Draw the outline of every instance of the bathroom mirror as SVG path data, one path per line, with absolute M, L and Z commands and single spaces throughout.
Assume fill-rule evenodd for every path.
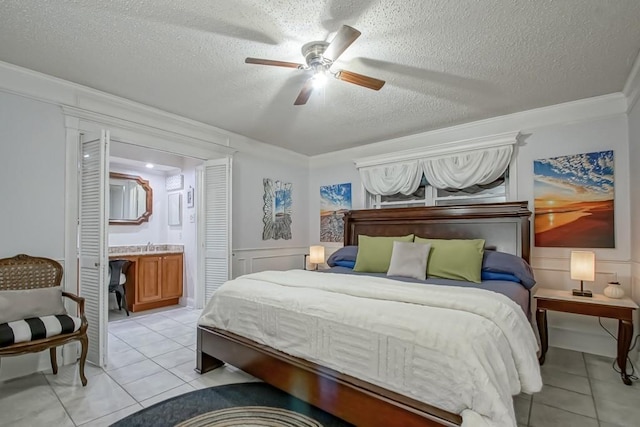
M 128 175 L 119 173 L 111 172 L 109 182 L 109 224 L 114 225 L 134 225 L 143 223 L 148 221 L 152 213 L 152 189 L 147 181 L 138 176 Z

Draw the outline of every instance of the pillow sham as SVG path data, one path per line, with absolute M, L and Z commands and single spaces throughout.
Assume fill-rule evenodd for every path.
M 408 242 L 394 241 L 389 268 L 387 272 L 387 276 L 396 276 L 409 277 L 421 280 L 426 280 L 427 260 L 432 246 L 429 244 Z
M 454 239 L 435 239 L 421 238 L 416 236 L 415 243 L 426 243 L 431 244 L 431 250 L 428 261 L 427 268 L 427 276 L 481 283 L 481 269 L 482 265 L 485 239 L 479 239 L 462 240 Z
M 482 266 L 482 270 L 488 272 L 514 274 L 527 289 L 531 289 L 536 283 L 531 267 L 525 260 L 518 256 L 502 252 L 494 251 L 485 251 Z
M 385 273 L 388 271 L 392 253 L 394 241 L 413 242 L 414 234 L 394 237 L 374 237 L 363 235 L 358 235 L 358 249 L 354 271 L 362 272 Z
M 509 273 L 503 273 L 491 272 L 483 270 L 481 272 L 481 277 L 482 281 L 489 280 L 509 281 L 519 283 L 521 283 L 520 279 L 514 275 Z
M 41 317 L 49 315 L 66 314 L 62 299 L 62 290 L 60 286 L 47 288 L 16 290 L 4 290 L 0 292 L 0 324 L 33 317 Z
M 327 264 L 331 267 L 338 265 L 337 262 L 342 261 L 349 261 L 355 263 L 358 251 L 358 246 L 352 245 L 348 245 L 340 248 L 331 254 L 327 260 Z

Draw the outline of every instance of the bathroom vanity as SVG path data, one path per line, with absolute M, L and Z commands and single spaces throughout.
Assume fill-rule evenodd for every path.
M 141 246 L 109 247 L 109 259 L 125 259 L 133 262 L 127 271 L 127 279 L 125 287 L 127 297 L 128 309 L 133 312 L 137 312 L 150 309 L 178 304 L 180 298 L 183 294 L 183 247 L 179 245 L 145 245 Z

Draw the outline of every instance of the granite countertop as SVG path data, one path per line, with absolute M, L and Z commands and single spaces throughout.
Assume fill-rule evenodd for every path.
M 184 246 L 175 244 L 155 244 L 153 245 L 137 245 L 115 246 L 110 246 L 108 249 L 108 255 L 111 256 L 117 255 L 122 256 L 149 255 L 157 254 L 178 253 L 184 253 Z

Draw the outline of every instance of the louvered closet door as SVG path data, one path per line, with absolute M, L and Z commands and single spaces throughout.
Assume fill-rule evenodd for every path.
M 204 231 L 203 247 L 204 251 L 204 303 L 208 301 L 215 290 L 230 278 L 231 274 L 230 256 L 231 248 L 231 158 L 226 158 L 207 161 L 204 166 L 204 202 L 205 206 L 203 223 Z
M 82 143 L 81 150 L 80 195 L 79 236 L 79 284 L 80 296 L 85 297 L 85 312 L 88 322 L 88 335 L 89 347 L 87 360 L 99 366 L 105 366 L 107 352 L 106 347 L 107 312 L 106 272 L 107 262 L 107 218 L 108 194 L 106 190 L 108 182 L 108 171 L 107 166 L 109 135 L 109 131 L 102 131 L 101 139 Z

